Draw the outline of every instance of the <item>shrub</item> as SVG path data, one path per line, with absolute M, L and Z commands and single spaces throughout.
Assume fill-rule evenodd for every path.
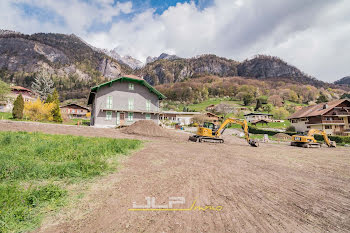
M 294 126 L 288 126 L 286 129 L 287 132 L 296 132 L 296 130 Z
M 272 113 L 276 119 L 286 119 L 288 117 L 289 113 L 284 107 L 281 107 L 274 109 Z
M 14 103 L 14 106 L 12 110 L 12 115 L 14 119 L 22 119 L 23 117 L 24 103 L 23 96 L 20 94 L 19 94 L 16 99 Z
M 269 130 L 259 129 L 255 127 L 250 126 L 248 129 L 248 132 L 254 134 L 266 134 L 270 136 L 274 136 L 276 134 L 281 132 L 273 131 Z M 284 132 L 287 134 L 291 136 L 295 134 L 295 132 Z
M 7 96 L 10 92 L 10 88 L 8 84 L 0 80 L 0 101 L 6 100 Z
M 51 121 L 53 120 L 52 111 L 54 107 L 54 103 L 46 103 L 42 102 L 39 98 L 34 102 L 26 102 L 24 105 L 24 112 L 27 117 L 34 121 Z

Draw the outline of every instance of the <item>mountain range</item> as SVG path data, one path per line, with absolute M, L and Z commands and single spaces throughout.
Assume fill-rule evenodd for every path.
M 164 53 L 157 57 L 148 57 L 145 64 L 130 56 L 122 56 L 118 54 L 117 49 L 109 50 L 97 48 L 92 46 L 74 34 L 37 33 L 30 35 L 0 29 L 0 78 L 7 82 L 26 87 L 30 87 L 37 73 L 45 70 L 49 73 L 61 95 L 62 99 L 85 98 L 89 91 L 90 87 L 102 82 L 118 77 L 124 74 L 135 74 L 141 76 L 148 82 L 153 85 L 180 82 L 184 80 L 209 75 L 224 77 L 238 76 L 259 79 L 273 79 L 312 85 L 318 87 L 332 86 L 308 75 L 277 57 L 262 55 L 258 55 L 251 59 L 240 62 L 211 54 L 202 55 L 191 58 L 182 58 Z

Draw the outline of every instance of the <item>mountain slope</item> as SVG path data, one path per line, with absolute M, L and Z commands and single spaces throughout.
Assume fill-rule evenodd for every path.
M 2 80 L 27 87 L 30 87 L 35 75 L 43 69 L 47 70 L 51 76 L 64 99 L 71 98 L 85 98 L 90 88 L 90 87 L 102 81 L 108 80 L 119 76 L 123 73 L 131 73 L 132 69 L 124 64 L 120 64 L 114 59 L 101 52 L 95 50 L 74 35 L 70 35 L 49 33 L 42 33 L 27 35 L 17 33 L 1 32 L 0 33 L 0 72 Z
M 209 75 L 209 74 L 221 76 L 237 76 L 237 62 L 233 60 L 228 59 L 216 56 L 217 55 L 203 55 L 195 58 L 186 59 L 182 58 L 175 59 L 171 60 L 167 59 L 162 59 L 149 63 L 142 68 L 138 73 L 148 82 L 153 85 L 168 83 L 179 82 L 187 78 L 192 78 L 197 77 L 203 75 Z
M 348 76 L 341 78 L 341 79 L 334 82 L 334 84 L 341 85 L 349 85 L 350 87 L 350 76 Z
M 239 62 L 214 55 L 203 55 L 194 58 L 188 59 L 179 58 L 170 60 L 168 59 L 160 59 L 145 65 L 139 73 L 151 84 L 155 85 L 167 83 L 178 82 L 188 78 L 193 78 L 206 75 L 216 75 L 221 77 L 234 76 L 238 76 L 252 78 L 284 80 L 288 80 L 305 84 L 310 84 L 316 86 L 324 86 L 325 83 L 312 77 L 307 75 L 295 67 L 288 64 L 279 58 L 270 56 L 259 55 L 252 59 Z

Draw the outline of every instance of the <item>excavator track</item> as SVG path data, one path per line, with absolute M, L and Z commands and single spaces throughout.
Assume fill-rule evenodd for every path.
M 203 136 L 194 135 L 189 137 L 189 140 L 195 142 L 202 142 L 219 143 L 224 143 L 224 140 L 220 138 L 203 137 Z

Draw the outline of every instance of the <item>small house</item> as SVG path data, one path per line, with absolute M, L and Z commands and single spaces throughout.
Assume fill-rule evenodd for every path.
M 13 104 L 15 100 L 19 94 L 23 94 L 22 95 L 24 102 L 26 102 L 31 101 L 31 102 L 35 101 L 37 97 L 35 93 L 31 90 L 20 86 L 12 86 L 10 87 L 11 91 L 10 93 L 7 97 L 7 100 L 3 101 L 0 102 L 0 112 L 11 112 L 13 107 Z
M 63 115 L 67 115 L 70 118 L 86 118 L 86 114 L 90 112 L 89 108 L 81 106 L 82 105 L 74 104 L 68 104 L 60 107 L 62 116 Z
M 164 121 L 168 121 L 182 125 L 190 125 L 193 121 L 193 117 L 200 115 L 202 114 L 198 112 L 185 112 L 167 111 L 162 111 L 160 114 L 160 120 Z
M 256 122 L 261 120 L 265 120 L 266 122 L 270 122 L 274 119 L 272 119 L 273 115 L 272 114 L 260 113 L 248 113 L 250 114 L 245 114 L 244 116 L 248 123 L 249 122 Z

